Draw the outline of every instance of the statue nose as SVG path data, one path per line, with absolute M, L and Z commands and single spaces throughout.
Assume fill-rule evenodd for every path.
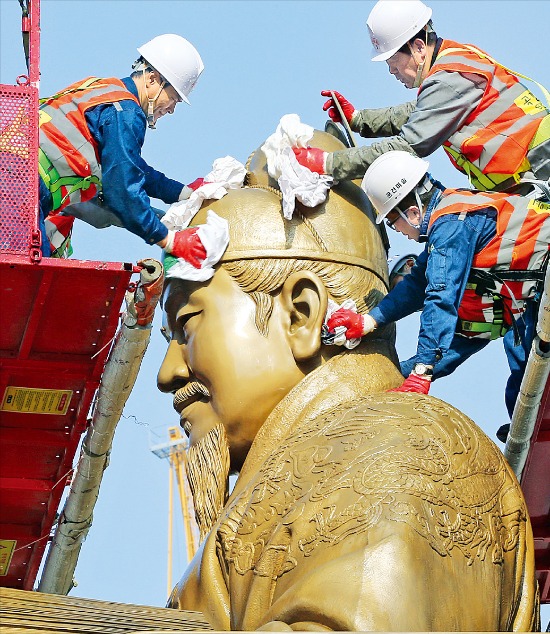
M 161 392 L 170 393 L 180 388 L 188 382 L 190 378 L 190 371 L 184 359 L 182 345 L 173 339 L 169 344 L 167 352 L 159 370 L 157 378 L 157 387 Z

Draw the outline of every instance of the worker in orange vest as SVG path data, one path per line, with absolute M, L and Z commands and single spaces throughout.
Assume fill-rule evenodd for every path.
M 517 195 L 445 188 L 427 173 L 429 163 L 404 151 L 390 151 L 374 161 L 365 175 L 362 186 L 377 212 L 377 224 L 386 219 L 387 225 L 413 240 L 426 242 L 425 248 L 408 274 L 366 316 L 342 307 L 327 320 L 327 343 L 334 342 L 337 327 L 346 328 L 338 344 L 362 336 L 421 309 L 420 328 L 416 355 L 401 363 L 401 370 L 406 379 L 398 390 L 428 393 L 432 380 L 452 373 L 459 365 L 494 339 L 502 337 L 511 372 L 506 388 L 505 401 L 511 417 L 534 336 L 541 290 L 550 253 L 550 202 Z
M 298 161 L 314 172 L 331 175 L 338 180 L 361 178 L 376 158 L 388 150 L 404 150 L 425 158 L 442 145 L 456 168 L 468 175 L 472 187 L 484 191 L 511 191 L 521 179 L 549 180 L 550 176 L 550 113 L 543 105 L 517 78 L 515 73 L 504 67 L 478 48 L 438 37 L 433 29 L 431 20 L 432 10 L 419 0 L 379 0 L 370 13 L 367 24 L 374 50 L 373 61 L 386 61 L 391 74 L 409 89 L 419 89 L 416 101 L 387 108 L 358 110 L 338 92 L 334 94 L 351 129 L 368 138 L 389 137 L 366 146 L 328 153 L 316 148 L 294 148 Z M 333 121 L 340 122 L 341 117 L 330 91 L 322 91 L 322 95 L 330 97 L 323 106 Z
M 82 218 L 97 227 L 113 225 L 122 226 L 151 244 L 157 244 L 169 252 L 186 259 L 198 268 L 206 253 L 195 230 L 169 231 L 160 221 L 160 212 L 151 206 L 150 197 L 158 198 L 169 204 L 185 199 L 201 182 L 201 178 L 187 186 L 150 167 L 140 155 L 147 125 L 154 130 L 156 121 L 165 115 L 173 113 L 178 103 L 186 101 L 204 68 L 200 55 L 192 44 L 179 35 L 166 34 L 154 38 L 138 49 L 140 56 L 133 66 L 133 73 L 124 79 L 91 77 L 72 85 L 50 98 L 41 100 L 39 116 L 39 174 L 41 216 L 47 220 L 42 226 L 43 234 L 43 254 L 63 257 L 71 254 L 70 235 L 74 217 Z

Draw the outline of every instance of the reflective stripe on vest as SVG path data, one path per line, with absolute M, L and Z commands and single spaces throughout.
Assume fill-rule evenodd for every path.
M 462 323 L 476 323 L 495 324 L 495 328 L 483 330 L 481 326 L 465 328 L 459 333 L 468 336 L 482 336 L 489 339 L 499 331 L 503 334 L 511 323 L 512 317 L 520 314 L 524 307 L 524 300 L 535 297 L 540 282 L 532 272 L 541 271 L 547 263 L 550 246 L 550 204 L 520 196 L 495 193 L 448 189 L 444 191 L 441 201 L 431 214 L 428 232 L 439 217 L 449 214 L 465 214 L 488 208 L 496 209 L 496 235 L 473 259 L 470 277 L 475 278 L 476 273 L 490 280 L 490 286 L 485 289 L 478 283 L 468 285 L 458 310 Z M 495 301 L 497 297 L 502 298 L 505 307 L 504 318 L 495 319 Z
M 101 185 L 101 167 L 98 160 L 96 142 L 92 137 L 86 122 L 85 114 L 88 109 L 103 104 L 116 103 L 123 100 L 133 100 L 139 105 L 138 101 L 121 80 L 115 78 L 101 79 L 93 77 L 74 84 L 50 98 L 41 100 L 39 116 L 40 134 L 39 173 L 52 194 L 53 210 L 59 211 L 69 204 L 89 200 L 95 196 Z
M 468 45 L 463 45 L 444 39 L 436 60 L 427 76 L 442 71 L 476 74 L 485 78 L 488 83 L 479 105 L 469 116 L 462 127 L 445 142 L 444 147 L 455 166 L 467 174 L 471 182 L 477 189 L 484 190 L 502 189 L 519 181 L 521 174 L 530 168 L 527 156 L 537 136 L 536 145 L 550 140 L 550 123 L 548 109 L 506 69 L 482 52 Z
M 49 257 L 58 258 L 69 258 L 73 252 L 71 241 L 73 222 L 74 224 L 74 218 L 70 216 L 66 216 L 62 214 L 49 215 L 45 220 L 46 236 L 50 243 L 51 252 Z

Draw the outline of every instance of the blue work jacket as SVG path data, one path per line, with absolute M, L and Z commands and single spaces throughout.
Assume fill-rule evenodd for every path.
M 390 324 L 421 309 L 420 326 L 415 362 L 434 366 L 434 375 L 437 374 L 437 364 L 443 361 L 452 344 L 457 325 L 459 305 L 462 299 L 475 254 L 485 247 L 496 234 L 496 213 L 494 209 L 485 209 L 462 216 L 456 214 L 448 214 L 437 219 L 430 229 L 424 251 L 419 256 L 411 271 L 370 313 L 379 326 Z M 426 212 L 421 232 L 426 231 L 429 218 Z
M 102 170 L 102 190 L 103 202 L 119 219 L 126 229 L 142 238 L 149 244 L 154 244 L 165 238 L 168 232 L 151 205 L 150 197 L 157 198 L 169 204 L 177 201 L 184 185 L 180 182 L 167 177 L 147 164 L 141 156 L 147 125 L 146 116 L 140 107 L 132 99 L 117 102 L 117 108 L 112 104 L 103 104 L 89 109 L 84 116 L 91 134 L 98 146 L 99 160 Z M 40 204 L 43 218 L 52 210 L 51 196 L 44 184 L 40 181 Z M 126 87 L 134 96 L 138 97 L 137 87 L 131 77 L 121 79 Z

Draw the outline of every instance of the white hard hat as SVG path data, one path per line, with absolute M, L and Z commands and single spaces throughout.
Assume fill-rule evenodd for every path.
M 379 0 L 370 12 L 367 22 L 370 37 L 374 48 L 372 61 L 384 61 L 388 59 L 424 27 L 428 24 L 433 11 L 420 0 Z
M 395 150 L 387 152 L 376 159 L 369 167 L 363 179 L 361 186 L 377 212 L 376 223 L 380 224 L 392 209 L 416 187 L 428 171 L 429 162 L 415 156 L 408 152 Z
M 164 34 L 154 38 L 137 49 L 140 55 L 170 83 L 184 101 L 189 104 L 188 96 L 191 92 L 204 68 L 202 60 L 198 52 L 192 44 L 181 36 L 173 34 Z

